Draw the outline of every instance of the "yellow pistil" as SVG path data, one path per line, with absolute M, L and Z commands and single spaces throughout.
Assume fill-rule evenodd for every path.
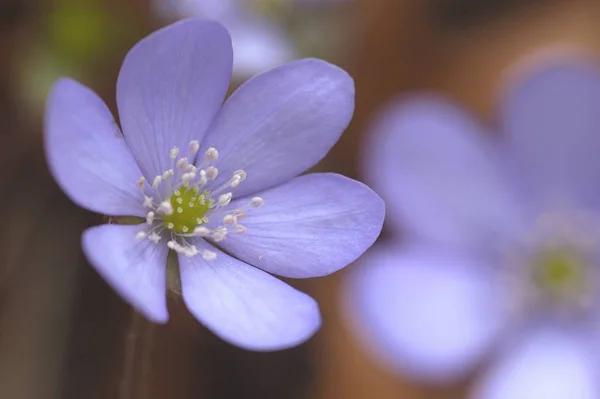
M 585 264 L 583 259 L 575 252 L 567 249 L 554 249 L 546 251 L 539 256 L 535 264 L 534 276 L 538 285 L 542 292 L 556 299 L 563 300 L 568 300 L 578 297 L 585 289 L 587 285 L 585 273 Z
M 170 215 L 165 215 L 163 221 L 163 225 L 167 228 L 179 234 L 191 234 L 197 226 L 207 222 L 206 214 L 211 208 L 214 202 L 209 196 L 210 192 L 207 190 L 202 192 L 196 187 L 190 187 L 188 183 L 184 183 L 179 189 L 175 190 L 171 197 L 169 198 L 173 211 Z

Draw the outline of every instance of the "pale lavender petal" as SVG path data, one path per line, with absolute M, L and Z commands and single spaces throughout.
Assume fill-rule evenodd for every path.
M 589 65 L 568 64 L 549 67 L 539 71 L 514 88 L 505 98 L 501 115 L 508 138 L 510 148 L 516 155 L 522 171 L 528 178 L 529 186 L 540 191 L 542 201 L 551 202 L 574 201 L 580 204 L 591 204 L 598 206 L 600 199 L 600 76 L 597 70 Z
M 157 323 L 165 323 L 168 319 L 166 303 L 166 272 L 167 250 L 166 243 L 154 244 L 147 240 L 136 240 L 136 234 L 147 226 L 133 225 L 103 225 L 88 229 L 84 233 L 82 239 L 83 249 L 90 263 L 107 282 L 131 305 L 143 314 L 150 320 Z
M 598 354 L 588 342 L 576 332 L 559 331 L 539 327 L 536 331 L 532 331 L 506 353 L 480 382 L 471 398 L 478 399 L 514 399 L 518 398 L 535 399 L 596 399 L 600 397 L 599 370 Z
M 350 121 L 354 106 L 354 88 L 352 79 L 340 68 L 319 60 L 307 59 L 284 65 L 252 78 L 243 85 L 228 99 L 203 143 L 204 149 L 211 146 L 218 149 L 221 157 L 216 166 L 220 169 L 217 184 L 227 181 L 235 170 L 244 169 L 247 173 L 247 179 L 234 191 L 237 196 L 251 194 L 284 182 L 306 170 L 322 159 L 337 140 Z
M 488 351 L 506 321 L 502 316 L 494 280 L 485 263 L 451 254 L 437 254 L 417 249 L 403 251 L 389 246 L 375 248 L 362 258 L 357 269 L 350 274 L 346 291 L 345 310 L 359 336 L 375 356 L 393 369 L 422 380 L 446 381 L 462 376 Z
M 521 222 L 519 203 L 513 196 L 502 170 L 499 155 L 493 151 L 488 133 L 465 113 L 452 104 L 440 98 L 430 97 L 414 97 L 396 103 L 384 110 L 376 120 L 371 132 L 373 138 L 366 153 L 365 164 L 368 180 L 386 201 L 393 228 L 401 229 L 408 227 L 408 234 L 451 248 L 486 249 L 496 244 L 499 237 L 511 237 Z
M 380 233 L 384 217 L 384 204 L 380 197 L 364 184 L 340 175 L 328 174 L 311 174 L 298 177 L 286 184 L 258 194 L 264 199 L 264 205 L 257 209 L 250 208 L 241 223 L 248 229 L 242 234 L 230 234 L 219 245 L 235 256 L 268 272 L 287 277 L 301 278 L 323 276 L 339 270 L 355 260 L 372 245 Z M 250 199 L 246 198 L 235 202 L 231 208 L 245 205 Z
M 134 46 L 125 58 L 117 83 L 117 99 L 120 117 L 125 138 L 145 176 L 150 179 L 170 168 L 169 150 L 174 147 L 179 147 L 184 155 L 190 140 L 201 140 L 222 103 L 228 87 L 232 68 L 232 50 L 230 37 L 226 30 L 218 23 L 196 19 L 189 19 L 174 24 L 153 33 Z
M 218 252 L 215 260 L 204 260 L 201 255 L 191 257 L 179 256 L 183 298 L 190 312 L 218 336 L 231 343 L 246 349 L 261 351 L 279 350 L 301 344 L 313 335 L 320 326 L 321 319 L 317 303 L 307 295 L 296 290 L 285 283 L 266 273 L 220 252 L 201 240 L 195 240 L 195 244 L 200 251 L 208 250 Z
M 137 185 L 141 173 L 118 128 L 111 113 L 105 104 L 94 92 L 75 81 L 64 78 L 55 83 L 48 97 L 45 120 L 45 147 L 49 167 L 58 183 L 68 196 L 79 205 L 93 211 L 110 215 L 143 216 L 142 197 Z

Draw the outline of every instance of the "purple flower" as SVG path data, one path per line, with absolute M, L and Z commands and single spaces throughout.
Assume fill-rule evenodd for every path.
M 178 255 L 183 300 L 191 312 L 214 333 L 234 344 L 254 350 L 273 350 L 300 344 L 318 329 L 321 318 L 315 301 L 267 273 L 296 278 L 323 276 L 340 269 L 360 256 L 374 241 L 380 230 L 384 212 L 382 200 L 365 185 L 339 175 L 324 173 L 294 177 L 319 161 L 336 141 L 351 119 L 354 95 L 353 81 L 343 70 L 320 60 L 301 60 L 264 73 L 246 82 L 223 104 L 232 71 L 232 48 L 228 33 L 219 23 L 188 19 L 155 32 L 135 45 L 125 58 L 117 82 L 117 102 L 122 134 L 104 102 L 90 90 L 69 78 L 57 81 L 49 96 L 45 126 L 47 160 L 57 181 L 74 202 L 90 210 L 113 216 L 135 216 L 146 220 L 138 225 L 106 225 L 89 228 L 82 237 L 83 248 L 90 262 L 124 299 L 154 322 L 163 323 L 168 319 L 166 303 L 166 267 L 169 248 Z
M 347 2 L 349 0 L 154 0 L 155 7 L 158 13 L 169 18 L 201 17 L 216 20 L 223 24 L 229 31 L 232 37 L 235 57 L 234 62 L 234 76 L 241 78 L 246 78 L 295 59 L 299 57 L 298 49 L 286 30 L 282 16 L 277 18 L 283 11 L 297 7 L 313 7 L 325 4 L 333 4 Z
M 483 360 L 491 360 L 491 366 L 476 385 L 470 397 L 480 399 L 600 399 L 600 135 L 600 75 L 586 64 L 551 65 L 534 73 L 504 94 L 499 112 L 501 134 L 496 136 L 453 104 L 442 99 L 426 96 L 390 106 L 375 125 L 372 149 L 367 153 L 367 172 L 387 201 L 391 227 L 405 226 L 403 244 L 399 244 L 396 238 L 365 256 L 363 266 L 349 278 L 346 305 L 360 336 L 381 359 L 394 369 L 417 378 L 441 382 L 460 377 Z

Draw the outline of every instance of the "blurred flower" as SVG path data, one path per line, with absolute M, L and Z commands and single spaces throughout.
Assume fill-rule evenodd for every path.
M 600 75 L 586 65 L 571 64 L 545 67 L 508 91 L 499 110 L 502 136 L 494 136 L 457 107 L 441 99 L 427 96 L 398 103 L 386 110 L 374 127 L 374 142 L 367 154 L 367 172 L 388 203 L 391 228 L 405 227 L 403 245 L 389 243 L 372 251 L 348 281 L 348 311 L 359 334 L 381 359 L 396 370 L 421 379 L 443 382 L 462 376 L 486 356 L 493 355 L 491 367 L 475 387 L 471 397 L 479 399 L 587 399 L 600 398 L 600 236 Z
M 348 0 L 155 0 L 155 8 L 159 14 L 168 18 L 183 18 L 193 16 L 203 17 L 218 21 L 227 27 L 232 37 L 234 52 L 234 75 L 239 78 L 246 78 L 300 57 L 297 47 L 285 26 L 285 17 L 297 6 L 314 6 L 328 3 L 335 4 Z
M 114 216 L 138 216 L 140 225 L 104 225 L 86 230 L 81 243 L 90 262 L 121 296 L 155 323 L 168 321 L 166 302 L 167 256 L 170 248 L 178 256 L 182 298 L 189 309 L 206 326 L 227 341 L 251 350 L 275 350 L 299 344 L 311 336 L 321 324 L 316 301 L 267 273 L 296 278 L 323 276 L 350 264 L 374 242 L 383 221 L 383 204 L 380 198 L 362 183 L 334 174 L 312 174 L 293 178 L 320 160 L 339 137 L 351 119 L 354 103 L 353 80 L 341 69 L 320 60 L 301 60 L 267 72 L 244 84 L 222 105 L 231 77 L 232 53 L 229 33 L 218 23 L 192 19 L 171 25 L 144 38 L 126 55 L 117 83 L 117 98 L 122 134 L 104 102 L 90 90 L 71 79 L 62 79 L 55 84 L 48 101 L 46 120 L 46 148 L 49 165 L 57 181 L 74 201 L 90 210 Z

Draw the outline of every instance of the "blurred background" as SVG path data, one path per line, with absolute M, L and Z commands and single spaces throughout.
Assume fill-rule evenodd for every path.
M 289 282 L 319 300 L 325 321 L 320 332 L 303 346 L 276 353 L 251 353 L 231 346 L 218 339 L 196 322 L 177 298 L 170 300 L 171 321 L 165 326 L 153 326 L 132 314 L 131 310 L 86 263 L 78 241 L 83 228 L 102 222 L 102 216 L 90 214 L 73 205 L 61 192 L 48 174 L 43 154 L 41 126 L 46 92 L 57 76 L 70 75 L 96 90 L 114 110 L 115 82 L 123 55 L 135 42 L 153 30 L 185 16 L 198 15 L 220 19 L 233 33 L 236 58 L 234 86 L 253 74 L 292 59 L 313 55 L 335 63 L 349 71 L 356 81 L 357 96 L 355 118 L 346 134 L 317 169 L 360 178 L 358 159 L 370 116 L 386 101 L 403 92 L 418 89 L 435 90 L 455 99 L 483 119 L 491 118 L 497 92 L 509 68 L 546 48 L 568 48 L 596 55 L 600 48 L 600 2 L 589 0 L 240 0 L 246 17 L 235 19 L 222 7 L 224 0 L 0 0 L 0 297 L 0 399 L 108 398 L 297 399 L 407 399 L 464 398 L 468 380 L 444 387 L 418 385 L 384 370 L 363 350 L 344 323 L 338 302 L 344 271 L 325 278 Z

